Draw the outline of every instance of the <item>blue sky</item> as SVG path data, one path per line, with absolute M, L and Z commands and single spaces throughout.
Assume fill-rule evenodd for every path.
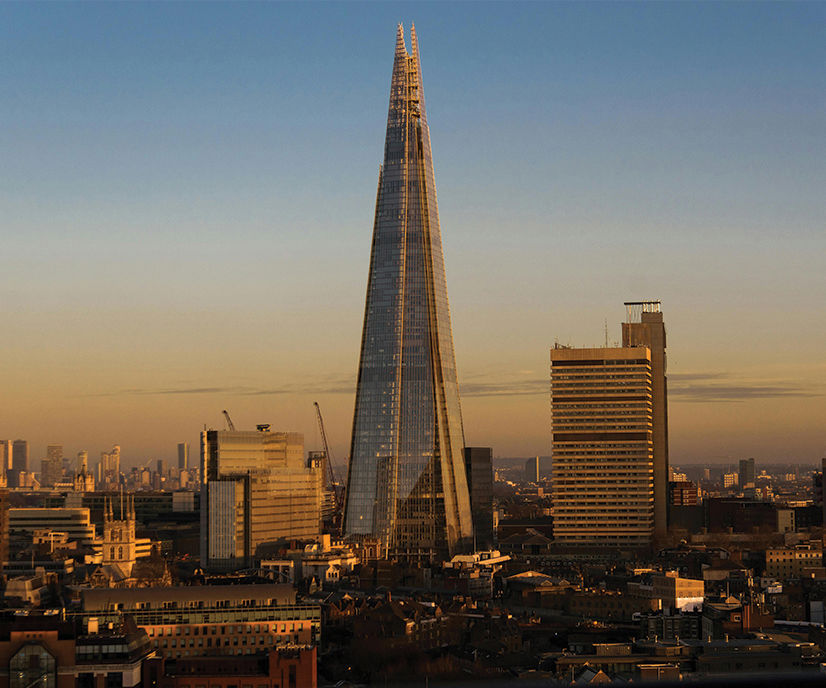
M 235 408 L 239 426 L 265 420 L 313 436 L 312 399 L 320 397 L 338 455 L 347 451 L 378 166 L 381 161 L 395 25 L 416 23 L 433 146 L 467 440 L 504 456 L 548 453 L 547 348 L 554 340 L 586 346 L 603 341 L 604 320 L 616 340 L 625 299 L 661 298 L 669 332 L 673 455 L 677 461 L 732 461 L 745 455 L 790 461 L 817 460 L 824 444 L 824 279 L 826 155 L 826 6 L 822 3 L 466 3 L 8 3 L 0 5 L 0 235 L 5 267 L 0 273 L 0 316 L 7 332 L 0 372 L 12 393 L 0 400 L 0 436 L 29 438 L 35 448 L 56 441 L 95 452 L 119 441 L 127 458 L 173 455 L 175 441 L 193 438 L 204 423 L 219 425 L 221 408 Z

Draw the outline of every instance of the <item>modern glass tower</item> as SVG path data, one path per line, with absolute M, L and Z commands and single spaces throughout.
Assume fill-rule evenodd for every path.
M 415 29 L 411 29 L 412 54 L 407 52 L 402 25 L 398 29 L 391 88 L 383 165 L 380 169 L 356 398 L 345 511 L 345 535 L 378 538 L 387 554 L 408 559 L 426 560 L 453 554 L 472 543 L 472 519 L 463 455 L 464 440 L 444 267 L 434 174 Z

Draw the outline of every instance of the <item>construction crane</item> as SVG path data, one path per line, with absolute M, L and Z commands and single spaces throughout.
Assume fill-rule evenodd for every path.
M 234 423 L 233 423 L 227 410 L 226 409 L 222 411 L 222 412 L 225 417 L 227 425 L 229 430 L 234 432 L 235 428 Z
M 335 514 L 340 514 L 341 507 L 339 490 L 337 488 L 336 480 L 333 465 L 333 458 L 329 446 L 320 407 L 317 401 L 313 403 L 316 411 L 318 425 L 325 454 L 325 459 L 328 469 L 328 475 L 333 496 L 334 502 Z

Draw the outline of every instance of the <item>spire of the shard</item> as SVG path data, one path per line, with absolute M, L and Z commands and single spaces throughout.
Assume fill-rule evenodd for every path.
M 422 118 L 426 117 L 424 92 L 422 79 L 421 66 L 417 36 L 414 24 L 411 24 L 411 53 L 415 60 L 418 91 L 419 108 Z
M 403 25 L 403 24 L 399 23 L 397 27 L 397 35 L 395 53 L 395 58 L 397 62 L 400 57 L 405 58 L 407 55 Z

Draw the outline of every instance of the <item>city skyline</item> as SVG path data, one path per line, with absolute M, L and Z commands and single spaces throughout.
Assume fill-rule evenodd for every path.
M 28 440 L 31 465 L 38 465 L 48 444 L 63 443 L 68 457 L 86 448 L 93 459 L 116 442 L 124 447 L 124 466 L 159 455 L 174 460 L 177 442 L 195 444 L 203 423 L 221 429 L 223 407 L 245 428 L 262 421 L 305 434 L 308 449 L 317 446 L 312 401 L 323 406 L 335 455 L 342 462 L 350 436 L 367 255 L 387 74 L 387 28 L 413 20 L 423 37 L 436 152 L 466 442 L 508 457 L 550 453 L 547 350 L 556 342 L 578 346 L 603 345 L 603 321 L 614 332 L 624 300 L 661 299 L 668 314 L 671 463 L 816 462 L 824 450 L 823 280 L 826 78 L 820 68 L 826 51 L 816 32 L 826 15 L 823 5 L 483 5 L 433 5 L 203 6 L 8 5 L 0 7 L 4 57 L 3 147 L 9 162 L 0 173 L 3 247 L 8 256 L 0 281 L 0 312 L 7 335 L 0 368 L 8 392 L 0 397 L 0 438 Z

